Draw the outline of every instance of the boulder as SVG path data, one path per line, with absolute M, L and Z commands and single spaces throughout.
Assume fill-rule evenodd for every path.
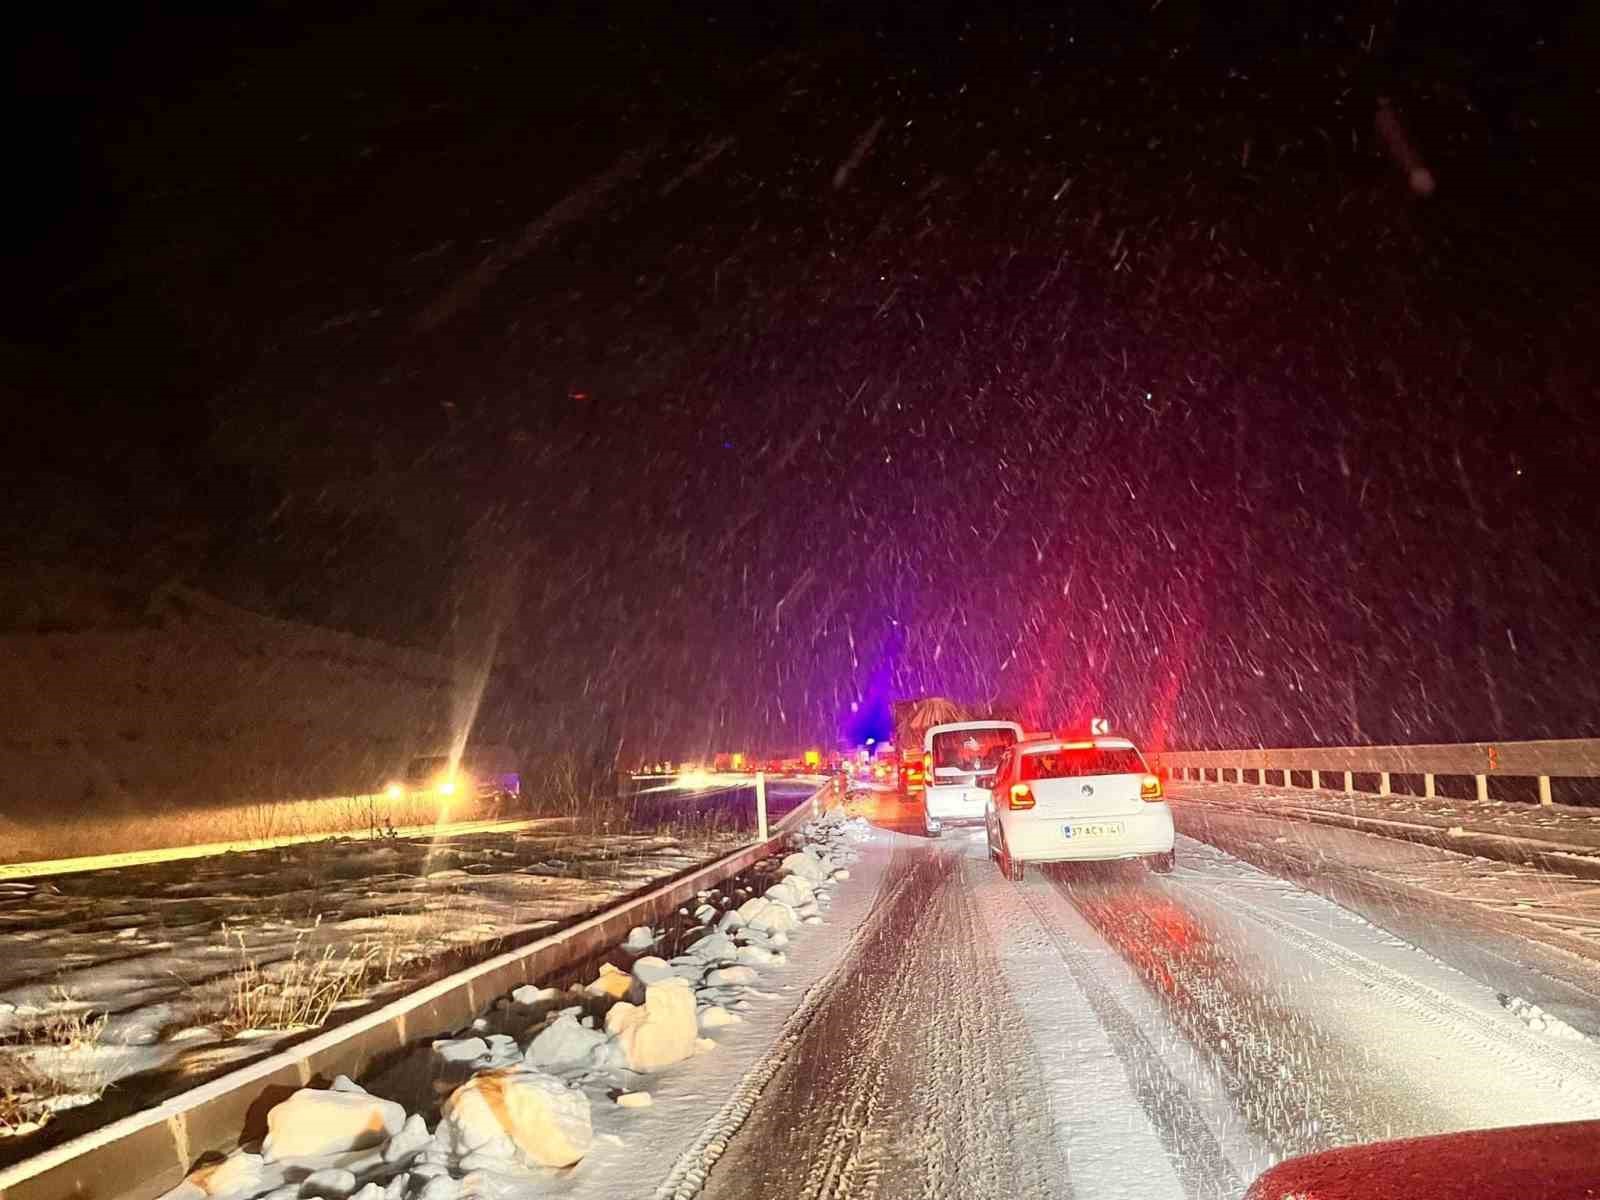
M 761 897 L 754 897 L 744 902 L 737 911 L 744 922 L 752 928 L 768 932 L 786 931 L 795 927 L 799 922 L 799 918 L 791 906 Z
M 267 1112 L 268 1133 L 262 1147 L 263 1158 L 269 1162 L 292 1157 L 309 1157 L 366 1149 L 383 1144 L 401 1130 L 407 1117 L 401 1105 L 362 1093 L 301 1088 Z
M 308 1200 L 344 1200 L 355 1192 L 357 1185 L 356 1176 L 349 1170 L 338 1168 L 329 1168 L 313 1172 L 301 1181 L 300 1195 Z
M 524 1067 L 484 1072 L 461 1086 L 444 1102 L 436 1138 L 457 1158 L 474 1155 L 506 1160 L 522 1165 L 563 1167 L 579 1161 L 590 1149 L 593 1139 L 589 1102 L 585 1095 L 556 1078 Z
M 670 964 L 657 956 L 647 956 L 634 961 L 631 972 L 640 989 L 647 987 L 649 984 L 673 977 L 674 971 Z
M 586 990 L 592 995 L 608 995 L 619 1000 L 629 995 L 633 985 L 632 976 L 610 963 L 604 963 L 600 966 L 598 978 L 590 983 Z
M 714 968 L 705 973 L 704 982 L 709 987 L 726 987 L 755 984 L 758 977 L 754 969 L 745 965 L 737 965 L 721 968 Z
M 706 935 L 688 947 L 688 954 L 694 957 L 708 962 L 735 958 L 737 946 L 726 933 L 719 932 Z
M 642 1073 L 656 1071 L 692 1056 L 697 1032 L 695 995 L 687 980 L 674 977 L 647 986 L 644 1005 L 618 1002 L 606 1014 L 606 1026 L 629 1070 Z
M 571 1014 L 558 1017 L 531 1041 L 524 1055 L 524 1060 L 529 1067 L 551 1072 L 562 1072 L 586 1069 L 593 1065 L 595 1050 L 607 1041 L 605 1034 L 582 1025 Z
M 720 1005 L 712 1004 L 701 1008 L 698 1013 L 698 1023 L 701 1030 L 706 1030 L 724 1027 L 741 1022 L 742 1018 L 730 1012 Z
M 559 998 L 561 994 L 559 990 L 553 987 L 540 988 L 532 985 L 523 985 L 513 990 L 510 997 L 516 1004 L 530 1008 L 553 1002 Z
M 829 867 L 809 849 L 805 851 L 793 853 L 785 857 L 780 866 L 784 872 L 799 875 L 815 883 L 827 882 L 830 873 Z
M 740 946 L 737 953 L 737 959 L 739 963 L 756 966 L 768 966 L 779 965 L 786 961 L 782 954 L 758 945 L 753 945 Z
M 221 1161 L 197 1169 L 189 1175 L 187 1182 L 196 1186 L 207 1196 L 215 1196 L 239 1193 L 254 1194 L 260 1190 L 263 1174 L 263 1156 L 246 1153 L 235 1153 Z
M 635 953 L 651 947 L 656 942 L 656 936 L 650 926 L 639 926 L 631 929 L 623 944 L 624 948 Z
M 768 900 L 784 904 L 795 909 L 811 901 L 812 894 L 810 889 L 802 890 L 786 880 L 767 889 L 764 895 Z M 793 879 L 801 878 L 793 875 Z
M 389 1142 L 384 1148 L 382 1154 L 383 1161 L 387 1164 L 401 1163 L 426 1148 L 433 1141 L 422 1115 L 412 1113 L 406 1120 L 401 1130 Z

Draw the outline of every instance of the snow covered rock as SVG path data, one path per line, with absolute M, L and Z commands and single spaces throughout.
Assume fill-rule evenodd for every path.
M 724 933 L 712 933 L 698 940 L 688 948 L 688 954 L 705 961 L 715 961 L 735 958 L 737 948 L 732 939 Z
M 405 1122 L 399 1133 L 394 1136 L 383 1149 L 382 1156 L 384 1163 L 393 1165 L 402 1162 L 423 1150 L 431 1143 L 432 1137 L 421 1114 L 412 1114 L 406 1118 Z
M 205 1196 L 215 1196 L 244 1193 L 253 1194 L 260 1190 L 263 1173 L 263 1160 L 260 1155 L 245 1153 L 233 1154 L 219 1162 L 197 1169 L 188 1176 L 187 1183 L 196 1186 Z
M 655 944 L 656 936 L 650 926 L 639 926 L 631 929 L 623 945 L 626 950 L 637 953 Z
M 650 1092 L 641 1092 L 622 1093 L 616 1097 L 616 1104 L 621 1107 L 630 1108 L 650 1107 L 654 1102 Z
M 725 933 L 730 932 L 743 924 L 743 918 L 736 909 L 729 909 L 718 919 L 717 926 L 718 930 Z
M 523 985 L 513 990 L 510 997 L 516 1004 L 530 1008 L 553 1002 L 559 998 L 561 994 L 555 987 L 538 988 L 532 985 Z
M 488 1058 L 489 1052 L 489 1045 L 484 1039 L 475 1036 L 463 1038 L 451 1039 L 435 1041 L 432 1045 L 433 1055 L 440 1065 L 455 1067 L 469 1067 Z
M 632 977 L 609 962 L 600 965 L 598 977 L 585 988 L 591 995 L 608 995 L 617 999 L 626 998 L 632 987 Z
M 635 961 L 632 966 L 631 973 L 640 988 L 646 988 L 649 984 L 674 977 L 675 972 L 666 961 L 656 956 L 646 956 Z
M 787 880 L 768 888 L 764 895 L 769 900 L 796 908 L 811 901 L 811 889 L 802 889 Z M 795 879 L 801 878 L 795 875 Z
M 829 875 L 829 868 L 808 846 L 805 851 L 790 854 L 783 859 L 781 868 L 784 872 L 799 875 L 815 883 L 827 882 Z
M 407 1115 L 401 1105 L 362 1093 L 301 1088 L 272 1108 L 267 1115 L 268 1134 L 261 1149 L 266 1162 L 292 1157 L 307 1157 L 367 1149 L 381 1144 L 401 1131 Z
M 728 987 L 754 984 L 758 977 L 754 969 L 744 964 L 727 967 L 710 969 L 705 975 L 704 982 L 709 987 Z
M 568 1087 L 555 1077 L 524 1068 L 483 1072 L 454 1091 L 444 1104 L 436 1138 L 457 1157 L 475 1155 L 527 1165 L 561 1167 L 577 1162 L 590 1150 L 593 1140 L 589 1101 L 582 1092 Z
M 329 1086 L 329 1090 L 357 1094 L 367 1094 L 365 1089 L 343 1074 L 338 1074 Z
M 416 1200 L 455 1200 L 461 1193 L 461 1182 L 447 1175 L 430 1177 L 415 1194 Z
M 832 879 L 836 881 L 844 881 L 850 879 L 850 871 L 845 868 L 839 868 L 834 870 L 831 874 Z
M 698 1029 L 694 993 L 687 980 L 675 977 L 648 985 L 643 1006 L 620 1001 L 606 1013 L 606 1029 L 613 1037 L 629 1069 L 641 1073 L 653 1072 L 689 1057 L 693 1052 Z
M 300 1195 L 308 1200 L 344 1200 L 356 1191 L 357 1183 L 355 1175 L 349 1170 L 338 1168 L 330 1168 L 312 1172 L 300 1184 Z
M 751 945 L 739 946 L 737 954 L 738 963 L 756 966 L 771 966 L 781 964 L 787 960 L 782 954 L 758 945 Z
M 607 1036 L 597 1030 L 585 1027 L 572 1015 L 564 1015 L 559 1017 L 534 1038 L 525 1052 L 524 1058 L 527 1066 L 550 1072 L 561 1072 L 584 1069 L 594 1064 L 595 1050 L 606 1042 Z
M 706 925 L 716 919 L 720 911 L 710 904 L 701 904 L 694 912 L 695 920 Z
M 706 1030 L 724 1027 L 733 1024 L 740 1023 L 743 1019 L 717 1004 L 712 1004 L 700 1009 L 698 1015 L 698 1022 L 700 1030 Z
M 789 905 L 761 897 L 754 897 L 744 902 L 737 911 L 744 922 L 752 928 L 769 932 L 790 930 L 799 923 L 799 918 Z

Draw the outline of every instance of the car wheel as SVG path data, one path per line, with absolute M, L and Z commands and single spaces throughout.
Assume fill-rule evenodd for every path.
M 1159 874 L 1171 874 L 1175 869 L 1175 850 L 1168 851 L 1149 856 L 1148 861 L 1149 866 L 1152 871 Z
M 931 828 L 925 813 L 923 824 L 923 832 L 926 837 L 936 839 L 942 837 L 942 827 L 938 828 Z
M 1025 867 L 1022 862 L 1013 860 L 1002 844 L 998 859 L 999 868 L 1003 877 L 1012 882 L 1022 882 L 1025 874 Z

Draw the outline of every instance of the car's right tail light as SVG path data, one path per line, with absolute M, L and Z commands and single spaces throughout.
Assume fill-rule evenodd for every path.
M 1141 780 L 1141 798 L 1146 801 L 1160 801 L 1163 797 L 1163 788 L 1160 778 L 1154 774 L 1144 774 Z
M 1010 810 L 1020 810 L 1031 809 L 1035 807 L 1035 798 L 1028 784 L 1019 782 L 1010 786 L 1008 797 Z

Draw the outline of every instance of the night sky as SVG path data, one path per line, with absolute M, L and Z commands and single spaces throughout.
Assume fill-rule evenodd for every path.
M 10 565 L 67 564 L 149 584 L 178 577 L 256 609 L 434 649 L 493 645 L 534 703 L 558 703 L 641 754 L 831 739 L 852 699 L 936 693 L 1054 725 L 1102 711 L 1152 743 L 1210 745 L 1600 735 L 1600 415 L 1596 411 L 1599 19 L 1590 5 L 1230 4 L 1145 4 L 709 6 L 693 17 L 663 6 L 264 5 L 221 19 L 148 6 L 91 26 L 38 19 L 16 39 L 19 100 L 3 359 L 14 428 L 4 482 Z M 1438 184 L 1422 197 L 1374 131 L 1384 96 Z

